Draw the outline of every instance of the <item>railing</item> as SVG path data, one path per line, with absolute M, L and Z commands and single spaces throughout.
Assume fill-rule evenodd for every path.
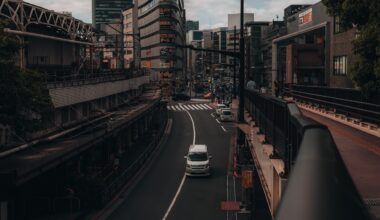
M 131 70 L 114 69 L 100 70 L 101 69 L 93 70 L 83 70 L 76 74 L 73 71 L 71 67 L 52 66 L 36 67 L 30 66 L 29 69 L 33 69 L 46 74 L 46 81 L 48 88 L 52 88 L 82 85 L 121 80 L 130 79 L 147 75 L 149 73 L 144 69 L 131 71 Z
M 255 121 L 255 124 L 265 136 L 266 142 L 274 146 L 274 157 L 278 157 L 285 161 L 285 173 L 283 177 L 290 176 L 288 184 L 276 215 L 276 219 L 281 220 L 287 220 L 300 219 L 304 220 L 331 219 L 370 219 L 369 215 L 359 194 L 342 160 L 335 143 L 328 129 L 324 126 L 311 119 L 304 117 L 298 108 L 294 103 L 286 101 L 252 90 L 246 90 L 245 97 L 246 108 Z
M 335 112 L 339 114 L 343 114 L 348 117 L 352 117 L 360 120 L 370 122 L 375 124 L 380 125 L 380 95 L 376 96 L 376 95 L 370 100 L 366 100 L 363 96 L 360 91 L 352 89 L 329 88 L 325 87 L 302 86 L 298 85 L 287 85 L 285 88 L 285 94 L 293 97 L 298 100 L 310 103 L 318 106 Z

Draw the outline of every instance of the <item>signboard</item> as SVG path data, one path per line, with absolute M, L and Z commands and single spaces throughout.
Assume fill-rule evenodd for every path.
M 299 25 L 303 25 L 311 22 L 312 20 L 312 8 L 309 9 L 299 14 Z
M 253 181 L 252 183 L 253 177 L 253 171 L 249 170 L 243 170 L 242 173 L 242 184 L 243 188 L 252 188 L 253 186 Z

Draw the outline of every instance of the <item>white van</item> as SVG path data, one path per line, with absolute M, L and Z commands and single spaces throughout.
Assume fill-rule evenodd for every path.
M 186 175 L 189 176 L 209 176 L 211 168 L 210 167 L 210 161 L 211 157 L 208 153 L 206 145 L 190 145 L 188 154 L 189 155 L 185 156 L 186 162 Z

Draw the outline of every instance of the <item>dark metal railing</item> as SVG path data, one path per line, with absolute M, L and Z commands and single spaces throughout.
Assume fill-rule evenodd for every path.
M 276 214 L 276 220 L 294 220 L 298 219 L 307 220 L 340 220 L 351 219 L 370 220 L 371 218 L 368 211 L 353 182 L 338 151 L 333 139 L 328 129 L 321 127 L 316 127 L 305 130 L 296 162 L 289 178 L 285 192 L 282 198 Z
M 380 95 L 376 96 L 375 94 L 370 100 L 366 100 L 359 90 L 351 89 L 331 88 L 325 87 L 305 86 L 297 85 L 286 85 L 285 88 L 285 94 L 293 97 L 297 100 L 310 103 L 318 106 L 335 112 L 339 114 L 343 114 L 348 117 L 352 117 L 364 121 L 374 123 L 380 126 Z
M 279 208 L 275 216 L 279 220 L 287 220 L 300 219 L 304 220 L 331 219 L 370 219 L 369 215 L 359 194 L 343 162 L 328 128 L 313 120 L 302 115 L 295 103 L 276 98 L 259 92 L 254 90 L 246 90 L 245 95 L 246 108 L 254 120 L 261 133 L 265 135 L 265 141 L 272 145 L 274 149 L 274 153 L 273 157 L 278 157 L 284 161 L 285 167 L 284 177 L 290 176 L 285 193 L 281 200 Z

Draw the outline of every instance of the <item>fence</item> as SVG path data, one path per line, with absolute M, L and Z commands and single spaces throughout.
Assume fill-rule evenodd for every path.
M 275 219 L 282 220 L 301 219 L 305 220 L 320 219 L 370 219 L 368 212 L 365 207 L 341 158 L 334 141 L 328 129 L 324 126 L 313 120 L 303 116 L 299 109 L 294 103 L 263 94 L 253 90 L 246 90 L 245 95 L 246 108 L 254 120 L 261 133 L 265 135 L 265 141 L 273 146 L 275 155 L 283 160 L 285 165 L 285 172 L 284 177 L 290 177 L 285 193 L 280 203 L 280 207 Z
M 360 91 L 352 89 L 329 88 L 325 87 L 302 86 L 298 85 L 287 85 L 285 88 L 285 94 L 289 95 L 293 97 L 298 100 L 314 104 L 327 109 L 335 112 L 339 114 L 343 114 L 349 117 L 352 117 L 364 121 L 374 123 L 380 126 L 380 95 L 373 95 L 372 100 L 366 100 Z

